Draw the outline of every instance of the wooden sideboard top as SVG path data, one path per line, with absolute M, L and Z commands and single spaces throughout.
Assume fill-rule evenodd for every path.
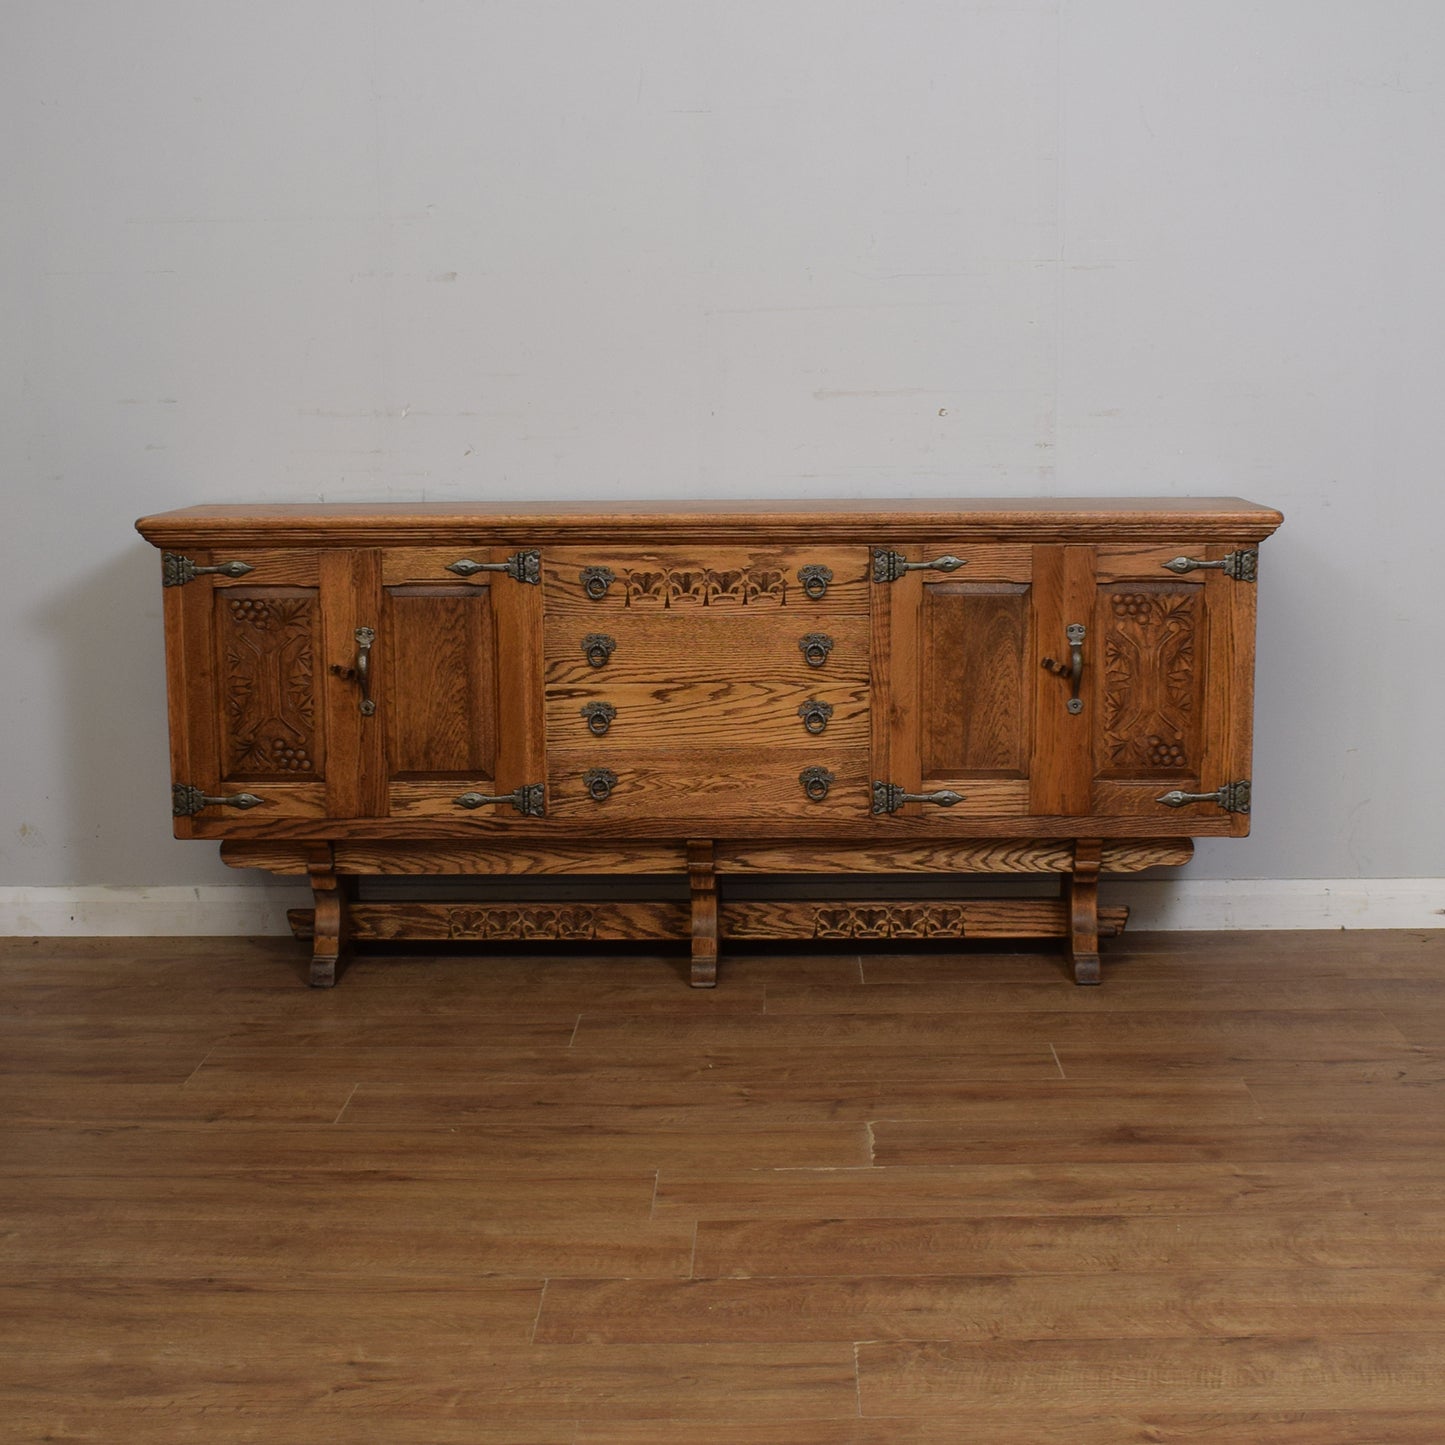
M 443 542 L 474 529 L 506 541 L 603 540 L 642 542 L 740 539 L 776 543 L 813 540 L 820 531 L 832 539 L 870 542 L 949 535 L 965 523 L 971 536 L 1063 541 L 1103 534 L 1123 540 L 1173 540 L 1200 533 L 1256 543 L 1271 534 L 1284 520 L 1277 510 L 1237 498 L 1147 497 L 1123 498 L 962 498 L 830 499 L 653 501 L 312 503 L 216 504 L 177 509 L 139 519 L 136 530 L 157 546 L 177 546 L 209 540 L 224 544 L 337 546 Z

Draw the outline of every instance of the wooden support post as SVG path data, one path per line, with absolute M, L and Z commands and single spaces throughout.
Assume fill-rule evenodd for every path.
M 349 883 L 336 874 L 331 844 L 318 844 L 308 847 L 307 869 L 313 892 L 314 903 L 313 950 L 309 979 L 312 987 L 330 987 L 334 985 L 349 930 L 346 889 Z
M 691 986 L 696 987 L 714 987 L 717 981 L 718 945 L 718 901 L 715 868 L 714 846 L 711 840 L 689 840 L 687 844 L 688 869 L 691 892 Z
M 1102 852 L 1102 840 L 1077 840 L 1074 847 L 1073 871 L 1063 876 L 1062 891 L 1068 917 L 1068 956 L 1072 964 L 1076 985 L 1098 985 L 1101 980 L 1099 949 L 1098 884 Z

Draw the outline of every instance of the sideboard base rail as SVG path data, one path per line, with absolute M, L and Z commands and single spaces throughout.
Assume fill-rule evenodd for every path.
M 357 901 L 358 874 L 341 874 L 331 848 L 311 844 L 306 867 L 316 906 L 289 911 L 288 920 L 295 936 L 313 943 L 312 986 L 332 986 L 351 944 L 375 942 L 506 943 L 679 942 L 692 946 L 691 986 L 710 987 L 717 983 L 719 943 L 769 941 L 836 943 L 1022 939 L 1060 939 L 1078 984 L 1100 982 L 1099 939 L 1117 936 L 1127 926 L 1128 908 L 1098 906 L 1097 886 L 1106 847 L 1097 839 L 1073 843 L 1056 898 L 773 900 L 729 899 L 719 889 L 716 845 L 705 839 L 686 844 L 689 901 Z M 231 846 L 226 860 L 240 867 L 243 849 Z M 270 865 L 290 863 L 273 852 Z

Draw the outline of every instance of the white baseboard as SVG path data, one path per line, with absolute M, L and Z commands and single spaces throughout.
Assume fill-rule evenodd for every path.
M 309 886 L 269 883 L 199 887 L 142 887 L 0 888 L 0 936 L 197 936 L 280 935 L 288 933 L 286 908 L 310 906 L 312 895 Z
M 1132 906 L 1130 931 L 1260 929 L 1445 928 L 1445 879 L 1226 880 L 1122 880 L 1104 883 L 1105 902 Z M 303 885 L 268 883 L 202 887 L 138 887 L 0 888 L 0 936 L 190 936 L 285 935 L 287 908 L 309 906 L 311 892 Z
M 1132 908 L 1128 931 L 1296 929 L 1416 929 L 1445 927 L 1445 879 L 1214 880 L 1106 880 L 1100 891 L 1106 902 L 1127 904 Z

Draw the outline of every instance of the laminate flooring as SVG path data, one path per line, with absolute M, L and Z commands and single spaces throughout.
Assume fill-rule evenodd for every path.
M 302 948 L 286 939 L 0 940 L 0 1441 L 545 1445 L 1442 1445 L 1445 1408 L 1445 931 L 1126 935 L 1109 946 L 1102 989 L 1076 989 L 1049 951 L 725 956 L 718 990 L 691 991 L 682 959 L 661 955 L 363 956 L 331 992 L 306 989 Z

